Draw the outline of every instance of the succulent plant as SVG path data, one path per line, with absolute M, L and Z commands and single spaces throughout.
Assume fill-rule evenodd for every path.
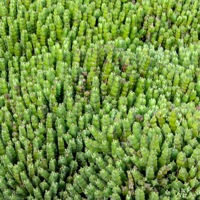
M 31 199 L 78 199 L 134 199 L 138 200 L 147 199 L 199 199 L 200 193 L 200 83 L 200 72 L 199 68 L 200 48 L 199 36 L 200 32 L 200 2 L 188 0 L 151 1 L 107 0 L 68 0 L 12 0 L 0 2 L 0 199 L 12 200 Z

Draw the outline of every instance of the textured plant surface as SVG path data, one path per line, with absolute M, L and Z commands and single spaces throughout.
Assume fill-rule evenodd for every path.
M 28 200 L 39 199 L 52 200 L 78 199 L 100 200 L 107 199 L 116 200 L 120 199 L 153 200 L 200 200 L 200 40 L 200 0 L 142 0 L 138 1 L 114 0 L 0 0 L 0 200 Z

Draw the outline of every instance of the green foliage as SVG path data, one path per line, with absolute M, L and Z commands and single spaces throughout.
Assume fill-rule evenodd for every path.
M 138 200 L 147 199 L 198 199 L 200 194 L 200 86 L 200 72 L 199 68 L 200 48 L 199 36 L 200 32 L 200 1 L 175 1 L 107 0 L 66 0 L 6 0 L 0 2 L 0 199 L 56 199 L 114 199 L 134 199 Z

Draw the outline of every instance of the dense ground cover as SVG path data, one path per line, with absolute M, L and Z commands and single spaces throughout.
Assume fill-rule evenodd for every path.
M 99 200 L 108 199 L 116 200 L 121 199 L 180 200 L 184 199 L 191 200 L 200 199 L 200 64 L 200 0 L 142 0 L 138 1 L 116 0 L 0 0 L 0 199 L 4 200 L 43 199 L 47 200 L 72 199 L 95 199 Z

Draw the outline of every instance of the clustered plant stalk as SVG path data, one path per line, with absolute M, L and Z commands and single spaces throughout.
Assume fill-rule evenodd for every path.
M 105 199 L 118 200 L 122 199 L 131 200 L 172 200 L 200 200 L 200 33 L 200 1 L 196 0 L 138 0 L 132 1 L 122 0 L 0 0 L 0 200 L 68 200 L 75 199 L 101 200 Z

